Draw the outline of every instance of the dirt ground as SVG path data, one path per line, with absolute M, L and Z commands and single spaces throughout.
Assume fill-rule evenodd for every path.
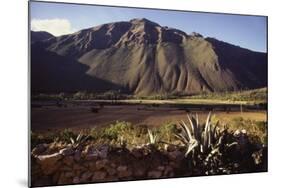
M 174 122 L 176 123 L 181 120 L 186 120 L 186 111 L 174 108 L 154 107 L 147 107 L 139 105 L 107 105 L 95 113 L 91 111 L 91 107 L 87 106 L 55 107 L 57 106 L 44 106 L 40 108 L 31 108 L 31 130 L 36 132 L 41 131 L 59 130 L 67 128 L 74 129 L 74 130 L 90 128 L 100 126 L 108 125 L 117 121 L 128 121 L 135 125 L 159 126 L 169 122 Z M 262 121 L 266 121 L 267 118 L 266 111 L 262 111 L 242 112 L 228 112 L 230 113 L 216 111 L 214 113 L 219 120 L 226 123 L 236 117 L 243 117 L 244 119 L 248 119 Z M 192 113 L 198 113 L 202 120 L 205 118 L 208 112 L 200 112 L 192 111 Z

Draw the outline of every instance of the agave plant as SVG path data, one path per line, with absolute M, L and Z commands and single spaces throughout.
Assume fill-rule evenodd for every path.
M 220 130 L 218 127 L 219 122 L 217 122 L 214 126 L 211 122 L 211 112 L 209 112 L 209 113 L 206 120 L 205 125 L 201 126 L 199 123 L 199 119 L 197 113 L 195 117 L 193 116 L 189 116 L 187 113 L 187 117 L 190 124 L 186 124 L 183 120 L 179 124 L 180 126 L 182 131 L 180 133 L 176 133 L 175 136 L 181 140 L 187 148 L 185 155 L 186 157 L 192 153 L 194 153 L 208 156 L 213 153 L 217 153 L 219 150 L 219 148 L 222 144 L 222 140 L 223 140 L 226 129 Z M 236 143 L 232 143 L 228 146 L 232 146 Z
M 87 136 L 84 135 L 80 132 L 76 138 L 75 139 L 72 137 L 70 137 L 70 141 L 73 146 L 76 147 L 77 147 L 86 141 L 89 137 L 89 135 Z
M 153 144 L 156 144 L 157 140 L 157 134 L 152 132 L 149 128 L 148 130 L 149 142 L 149 144 L 155 145 Z

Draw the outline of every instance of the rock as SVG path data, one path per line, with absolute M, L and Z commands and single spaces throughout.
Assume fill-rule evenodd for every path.
M 99 147 L 100 152 L 101 150 L 108 151 L 109 151 L 109 145 L 103 145 Z
M 72 167 L 66 165 L 62 165 L 60 168 L 61 171 L 72 171 L 73 170 Z
M 143 155 L 142 149 L 140 148 L 133 148 L 131 152 L 132 155 L 136 158 L 141 158 Z
M 172 152 L 178 149 L 177 148 L 175 145 L 171 145 L 167 144 L 165 146 L 165 150 L 168 152 Z
M 33 149 L 31 153 L 32 153 L 33 156 L 37 156 L 41 154 L 46 151 L 47 147 L 48 149 L 48 144 L 40 144 L 38 145 Z
M 107 150 L 101 150 L 100 152 L 99 150 L 98 156 L 103 159 L 107 158 L 108 152 Z
M 118 175 L 118 177 L 121 178 L 126 178 L 131 176 L 132 175 L 132 171 L 127 168 L 129 167 L 125 166 L 119 166 L 117 169 L 118 173 L 117 171 Z
M 78 170 L 82 171 L 87 169 L 83 166 L 79 164 L 75 164 L 77 163 L 73 164 L 73 168 L 72 166 L 73 170 L 77 170 L 80 171 Z
M 87 171 L 83 173 L 81 177 L 81 181 L 84 182 L 88 180 L 89 180 L 90 177 L 92 177 L 93 173 L 92 173 L 88 171 Z
M 96 166 L 94 162 L 90 162 L 89 161 L 88 166 L 91 171 L 96 171 Z
M 202 39 L 203 35 L 200 35 L 202 34 L 195 32 L 193 32 L 189 35 L 196 37 L 201 37 Z
M 75 178 L 74 176 L 72 183 L 76 184 L 80 183 L 80 178 L 76 176 Z
M 118 166 L 116 164 L 112 162 L 111 164 L 110 162 L 110 166 L 113 168 L 116 168 Z
M 117 171 L 116 170 L 116 169 L 110 167 L 106 169 L 108 174 L 111 176 L 115 175 Z
M 59 185 L 68 184 L 73 182 L 70 181 L 69 183 L 69 178 L 64 175 L 66 174 L 62 173 L 61 173 L 56 183 Z
M 67 156 L 63 159 L 63 163 L 69 166 L 72 166 L 74 162 L 74 157 L 72 156 Z
M 93 151 L 93 152 L 86 154 L 86 160 L 90 161 L 93 160 L 97 160 L 99 155 L 100 154 L 96 151 Z
M 99 170 L 103 168 L 105 168 L 108 163 L 108 160 L 104 159 L 102 160 L 100 160 L 96 161 L 95 165 L 97 170 Z
M 61 173 L 57 171 L 58 172 L 54 172 L 56 173 L 52 176 L 52 181 L 54 184 L 58 184 L 57 183 L 60 177 L 63 173 Z
M 166 170 L 165 169 L 165 167 L 163 166 L 159 166 L 158 165 L 157 170 L 162 171 Z
M 75 174 L 72 172 L 65 172 L 64 176 L 67 178 L 73 178 Z
M 169 164 L 169 167 L 170 165 L 173 169 L 177 169 L 181 167 L 181 164 L 178 162 L 171 161 Z
M 37 162 L 40 166 L 41 165 L 42 170 L 45 175 L 49 175 L 56 171 L 59 167 L 58 161 L 62 158 L 62 155 L 58 153 L 53 153 L 55 154 L 45 155 L 39 155 L 37 158 Z
M 169 152 L 172 152 L 177 150 L 177 146 L 171 145 L 170 144 L 167 148 L 168 153 Z
M 117 171 L 126 171 L 127 170 L 127 166 L 118 166 L 117 169 Z
M 74 173 L 75 171 L 75 176 L 80 177 L 83 172 L 87 170 L 88 169 L 83 169 L 85 170 L 75 170 Z
M 155 171 L 149 171 L 148 173 L 148 177 L 151 178 L 160 178 L 162 176 L 162 172 L 157 170 L 153 170 Z
M 174 150 L 176 151 L 168 152 L 168 155 L 169 159 L 175 161 L 173 160 L 178 160 L 176 161 L 183 159 L 184 157 L 184 153 L 183 153 L 178 150 Z
M 81 156 L 82 152 L 80 150 L 76 150 L 74 154 L 74 159 L 77 163 L 78 162 L 81 160 Z
M 92 178 L 92 181 L 97 181 L 104 180 L 106 177 L 107 173 L 103 171 L 98 171 L 94 172 L 94 174 Z
M 145 177 L 146 173 L 146 172 L 145 168 L 139 167 L 137 168 L 135 168 L 133 174 L 134 176 L 140 178 L 141 177 Z
M 98 157 L 102 158 L 103 159 L 107 158 L 109 150 L 109 146 L 105 145 L 101 146 L 100 148 L 97 148 L 99 149 L 95 151 L 98 153 Z
M 75 151 L 71 148 L 66 148 L 62 149 L 58 152 L 64 156 L 69 156 L 73 154 L 74 152 Z
M 173 177 L 170 175 L 174 175 L 173 168 L 170 166 L 166 166 L 165 170 L 164 171 L 163 175 L 169 177 Z

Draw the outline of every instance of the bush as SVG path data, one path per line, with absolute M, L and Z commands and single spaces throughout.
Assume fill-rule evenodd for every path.
M 48 144 L 54 142 L 58 136 L 56 133 L 51 133 L 45 134 L 35 133 L 31 131 L 31 147 L 33 148 L 37 145 L 45 143 Z
M 168 142 L 172 142 L 174 139 L 174 134 L 178 132 L 177 125 L 175 123 L 169 122 L 159 127 L 157 132 L 162 141 Z
M 105 138 L 112 140 L 117 140 L 119 136 L 123 135 L 128 132 L 130 132 L 130 131 L 132 128 L 131 124 L 127 122 L 121 121 L 123 122 L 116 121 L 116 123 L 114 124 L 112 124 L 108 127 L 103 129 L 102 133 L 102 137 Z
M 239 129 L 242 130 L 242 129 L 246 130 L 249 135 L 251 140 L 256 143 L 268 144 L 267 143 L 267 123 L 264 121 L 257 121 L 253 120 L 245 119 L 241 117 L 236 117 L 231 120 L 228 126 L 229 129 L 231 130 L 235 130 Z

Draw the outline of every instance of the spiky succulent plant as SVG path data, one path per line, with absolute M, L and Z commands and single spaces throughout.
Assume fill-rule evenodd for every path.
M 152 132 L 149 128 L 148 130 L 149 142 L 149 144 L 155 145 L 153 144 L 156 144 L 157 140 L 157 134 Z
M 219 129 L 218 127 L 219 121 L 214 126 L 211 122 L 211 112 L 209 112 L 206 121 L 204 125 L 200 125 L 198 115 L 192 116 L 187 115 L 188 121 L 190 123 L 186 124 L 183 120 L 179 124 L 181 128 L 181 132 L 174 135 L 181 140 L 183 144 L 187 147 L 185 155 L 187 157 L 192 153 L 196 156 L 203 156 L 204 160 L 208 161 L 215 155 L 220 155 L 220 150 L 222 146 L 230 147 L 236 144 L 235 142 L 229 143 L 225 143 L 225 137 L 227 130 L 225 129 Z
M 74 147 L 78 147 L 78 146 L 86 141 L 89 137 L 89 135 L 87 136 L 84 135 L 80 132 L 76 138 L 75 139 L 72 137 L 70 137 L 70 141 L 71 143 Z

